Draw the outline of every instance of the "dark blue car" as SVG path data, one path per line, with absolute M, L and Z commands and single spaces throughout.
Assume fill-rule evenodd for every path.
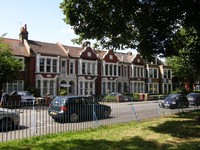
M 50 104 L 48 110 L 49 115 L 56 121 L 61 122 L 78 122 L 82 120 L 98 119 L 107 118 L 110 116 L 111 112 L 111 107 L 103 104 L 101 104 L 95 101 L 93 98 L 85 96 L 58 96 L 54 98 L 54 99 Z
M 171 94 L 165 98 L 162 102 L 162 107 L 165 108 L 169 108 L 171 109 L 176 108 L 189 107 L 189 102 L 185 94 L 178 93 L 176 94 Z

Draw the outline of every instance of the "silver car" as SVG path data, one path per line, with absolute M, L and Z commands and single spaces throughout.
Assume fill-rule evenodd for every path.
M 14 96 L 12 95 L 17 95 L 21 96 L 21 103 L 25 105 L 30 105 L 31 103 L 31 105 L 36 103 L 36 99 L 30 92 L 26 91 L 14 91 L 9 95 Z
M 200 104 L 200 93 L 198 93 L 192 92 L 188 94 L 187 97 L 189 101 L 189 103 L 190 105 L 194 105 L 199 106 Z
M 18 126 L 20 122 L 20 117 L 19 112 L 18 112 L 15 110 L 13 110 L 5 108 L 0 108 L 0 131 L 7 131 L 11 130 L 16 129 L 17 125 Z

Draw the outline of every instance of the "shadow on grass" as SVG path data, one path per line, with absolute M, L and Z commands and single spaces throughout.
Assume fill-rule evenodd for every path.
M 39 137 L 35 137 L 30 143 L 25 141 L 19 145 L 19 147 L 14 146 L 10 144 L 0 148 L 5 149 L 33 150 L 31 149 L 47 150 L 90 150 L 96 149 L 97 150 L 166 150 L 171 149 L 192 150 L 196 150 L 200 149 L 200 143 L 198 139 L 200 136 L 200 122 L 195 119 L 195 117 L 200 115 L 200 110 L 187 113 L 182 113 L 175 115 L 174 119 L 165 122 L 156 127 L 149 127 L 149 129 L 159 133 L 168 134 L 178 138 L 185 139 L 190 139 L 194 138 L 194 140 L 189 140 L 186 142 L 182 142 L 177 145 L 177 141 L 172 141 L 164 143 L 160 143 L 156 141 L 150 140 L 145 140 L 139 136 L 127 137 L 122 140 L 118 141 L 114 139 L 113 140 L 95 139 L 79 139 L 77 138 L 73 140 L 65 135 L 61 140 L 54 139 L 45 141 L 45 139 L 39 142 L 37 141 L 41 139 Z M 179 117 L 181 119 L 175 119 Z
M 184 112 L 182 113 L 177 114 L 174 118 L 180 118 L 177 120 L 173 120 L 164 122 L 164 123 L 159 125 L 155 127 L 150 127 L 150 129 L 156 132 L 167 134 L 169 134 L 175 137 L 182 138 L 199 138 L 200 136 L 200 121 L 196 119 L 199 115 L 200 117 L 200 110 L 196 110 L 189 113 Z
M 36 144 L 31 145 L 27 145 L 29 144 L 20 147 L 19 149 L 28 150 L 34 149 L 51 150 L 51 149 L 58 150 L 95 150 L 93 149 L 100 150 L 155 150 L 159 149 L 163 150 L 168 149 L 172 147 L 172 145 L 168 144 L 158 144 L 157 142 L 153 141 L 146 141 L 143 139 L 137 136 L 132 138 L 126 139 L 119 141 L 98 140 L 81 140 L 83 139 L 77 140 L 79 139 L 67 141 L 67 137 L 66 136 L 66 141 L 64 140 L 61 142 L 57 142 L 45 143 L 34 145 Z M 15 148 L 10 145 L 5 148 L 6 149 L 16 149 L 16 146 Z

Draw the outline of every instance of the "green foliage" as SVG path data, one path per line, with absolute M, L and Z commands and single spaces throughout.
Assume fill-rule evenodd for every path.
M 116 100 L 116 96 L 108 95 L 106 95 L 103 99 L 103 101 L 110 102 L 116 102 L 117 98 Z
M 200 90 L 194 90 L 194 92 L 199 93 L 200 93 Z
M 174 80 L 174 84 L 176 82 L 180 83 L 181 82 L 185 82 L 189 83 L 190 89 L 192 90 L 194 83 L 198 78 L 199 76 L 200 71 L 199 66 L 200 60 L 198 56 L 199 56 L 199 52 L 195 50 L 195 48 L 193 45 L 193 40 L 197 38 L 196 31 L 193 30 L 195 29 L 184 29 L 182 28 L 178 33 L 177 31 L 176 37 L 177 37 L 175 41 L 173 42 L 176 42 L 176 47 L 179 53 L 179 56 L 168 57 L 166 60 L 167 64 L 172 67 L 173 78 L 178 80 Z M 182 45 L 183 47 L 179 46 Z
M 176 88 L 176 90 L 171 92 L 173 93 L 171 94 L 180 93 L 181 93 L 186 95 L 190 92 L 188 91 L 184 88 L 178 89 L 180 88 Z
M 140 97 L 139 93 L 133 93 L 133 99 L 135 100 L 139 100 L 140 98 Z
M 0 41 L 0 83 L 1 83 L 0 87 L 2 88 L 3 83 L 10 82 L 17 78 L 16 77 L 18 73 L 22 67 L 23 66 L 22 62 L 21 62 L 17 59 L 14 58 L 11 52 L 12 51 L 10 47 L 1 40 Z
M 59 95 L 63 96 L 67 95 L 67 90 L 65 89 L 60 89 L 60 91 Z
M 40 90 L 34 87 L 28 87 L 26 90 L 30 92 L 33 96 L 38 97 L 42 96 L 40 94 Z
M 200 52 L 199 46 L 200 40 L 200 23 L 196 20 L 200 20 L 200 1 L 196 0 L 190 1 L 174 1 L 158 0 L 154 1 L 140 0 L 115 1 L 114 4 L 112 0 L 88 1 L 68 0 L 60 2 L 60 8 L 65 16 L 64 21 L 68 24 L 72 26 L 76 34 L 80 36 L 80 40 L 76 40 L 79 42 L 85 39 L 94 39 L 107 49 L 120 49 L 133 48 L 140 52 L 143 58 L 152 58 L 152 56 L 158 55 L 165 56 L 178 55 L 177 49 L 181 49 L 185 47 L 187 41 L 181 36 L 175 35 L 182 27 L 188 31 L 192 29 L 192 32 L 188 32 L 187 36 L 191 35 L 196 38 L 190 39 L 191 43 L 189 51 Z

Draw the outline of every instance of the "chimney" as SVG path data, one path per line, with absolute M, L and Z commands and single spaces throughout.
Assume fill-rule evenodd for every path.
M 88 41 L 86 41 L 82 43 L 82 48 L 89 47 L 90 47 L 90 42 Z
M 19 37 L 22 42 L 24 41 L 25 40 L 23 39 L 28 40 L 28 36 L 27 25 L 25 23 L 24 27 L 21 28 L 20 31 Z

